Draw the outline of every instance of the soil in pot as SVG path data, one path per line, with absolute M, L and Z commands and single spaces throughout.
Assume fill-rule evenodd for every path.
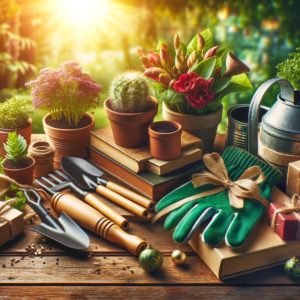
M 90 136 L 90 132 L 93 128 L 95 123 L 93 115 L 86 113 L 77 126 L 67 124 L 69 123 L 65 120 L 61 120 L 59 121 L 53 120 L 50 114 L 48 114 L 44 117 L 43 122 L 45 132 L 50 142 L 55 148 L 54 167 L 60 167 L 60 162 L 62 157 L 67 156 L 73 156 L 85 158 L 87 157 L 87 147 L 89 143 Z
M 174 159 L 179 156 L 180 156 L 181 152 L 181 138 L 182 128 L 180 124 L 172 121 L 160 121 L 154 123 L 149 126 L 150 146 L 150 152 L 153 157 L 162 160 L 170 160 Z
M 21 184 L 32 184 L 33 180 L 33 175 L 35 164 L 35 160 L 29 157 L 25 157 L 20 161 L 17 164 L 7 159 L 4 160 L 3 165 L 3 169 L 5 174 L 16 181 Z

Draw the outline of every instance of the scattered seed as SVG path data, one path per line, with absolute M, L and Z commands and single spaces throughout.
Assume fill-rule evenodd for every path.
M 132 275 L 134 272 L 132 269 L 131 271 Z
M 4 264 L 3 263 L 2 268 L 6 268 L 6 265 Z

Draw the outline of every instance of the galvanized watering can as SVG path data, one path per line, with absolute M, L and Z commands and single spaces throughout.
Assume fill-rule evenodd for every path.
M 260 86 L 253 97 L 250 105 L 248 118 L 249 122 L 248 141 L 248 151 L 256 156 L 258 155 L 266 161 L 281 170 L 284 176 L 286 176 L 287 168 L 289 163 L 300 159 L 300 96 L 298 91 L 295 91 L 290 82 L 284 79 L 275 78 L 269 80 Z M 261 102 L 265 94 L 276 82 L 280 85 L 280 93 L 277 98 L 277 100 L 263 117 L 260 127 L 260 131 L 258 134 L 258 114 Z

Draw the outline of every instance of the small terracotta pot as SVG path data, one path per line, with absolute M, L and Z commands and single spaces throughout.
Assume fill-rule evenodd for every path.
M 160 121 L 151 124 L 148 131 L 150 138 L 150 152 L 153 157 L 162 160 L 170 160 L 174 159 L 179 156 L 180 156 L 181 152 L 181 139 L 182 127 L 179 123 L 171 121 Z
M 36 164 L 34 171 L 34 178 L 38 178 L 42 176 L 46 176 L 48 174 L 53 171 L 53 161 L 55 153 L 54 147 L 49 143 L 45 141 L 36 141 L 31 144 L 28 150 L 28 152 L 29 156 L 33 158 L 35 160 Z
M 54 167 L 56 168 L 60 167 L 60 163 L 62 158 L 66 156 L 74 156 L 83 158 L 87 158 L 87 147 L 89 143 L 90 137 L 90 131 L 93 129 L 95 121 L 93 115 L 86 113 L 85 115 L 90 119 L 90 123 L 86 127 L 70 129 L 52 127 L 46 122 L 50 119 L 50 114 L 48 114 L 43 118 L 43 122 L 44 130 L 50 143 L 54 146 L 55 151 L 54 162 Z
M 111 99 L 107 99 L 104 103 L 104 107 L 107 113 L 111 126 L 114 138 L 115 143 L 120 146 L 130 148 L 140 147 L 146 145 L 149 139 L 148 132 L 148 126 L 152 123 L 154 118 L 157 113 L 158 107 L 158 101 L 153 97 L 151 97 L 152 107 L 148 111 L 136 113 L 127 113 L 117 112 L 111 109 L 110 103 Z
M 175 112 L 169 109 L 165 103 L 163 103 L 163 115 L 164 119 L 177 122 L 182 125 L 182 129 L 196 136 L 201 138 L 203 143 L 203 149 L 204 153 L 212 152 L 217 129 L 217 128 L 222 118 L 222 107 L 214 112 L 204 114 L 196 115 L 192 115 Z
M 33 176 L 35 165 L 35 161 L 33 158 L 27 157 L 30 161 L 30 163 L 28 166 L 21 168 L 11 168 L 6 166 L 7 159 L 6 158 L 3 162 L 3 168 L 4 174 L 17 181 L 18 183 L 23 184 L 27 184 L 31 185 L 33 182 Z
M 20 135 L 24 137 L 26 141 L 28 146 L 29 146 L 31 142 L 32 124 L 32 119 L 28 119 L 28 121 L 27 126 L 23 128 L 11 129 L 0 129 L 0 156 L 4 157 L 5 155 L 4 146 L 3 148 L 3 143 L 6 143 L 7 139 L 9 133 L 15 131 Z

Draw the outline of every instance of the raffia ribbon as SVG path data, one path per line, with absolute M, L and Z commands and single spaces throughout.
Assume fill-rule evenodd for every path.
M 153 223 L 169 213 L 187 203 L 197 199 L 218 193 L 225 190 L 228 190 L 229 204 L 236 209 L 242 209 L 244 206 L 244 199 L 257 201 L 267 208 L 269 204 L 267 200 L 260 196 L 259 184 L 264 181 L 265 178 L 262 171 L 259 166 L 253 166 L 245 170 L 237 181 L 232 181 L 229 176 L 222 157 L 217 153 L 213 152 L 213 153 L 204 155 L 203 162 L 208 170 L 201 173 L 193 174 L 192 179 L 193 186 L 196 188 L 209 184 L 217 186 L 216 188 L 185 198 L 165 208 L 157 214 L 153 219 Z
M 300 195 L 298 194 L 294 194 L 292 198 L 292 204 L 291 206 L 283 207 L 276 209 L 273 214 L 271 222 L 271 226 L 274 231 L 276 231 L 276 220 L 279 213 L 287 213 L 300 212 Z
M 12 198 L 12 199 L 5 201 L 1 201 L 0 208 L 0 222 L 4 222 L 9 224 L 9 229 L 10 235 L 9 239 L 10 238 L 14 237 L 14 229 L 11 221 L 8 219 L 2 216 L 8 209 L 7 208 L 12 206 L 12 205 L 17 198 Z

